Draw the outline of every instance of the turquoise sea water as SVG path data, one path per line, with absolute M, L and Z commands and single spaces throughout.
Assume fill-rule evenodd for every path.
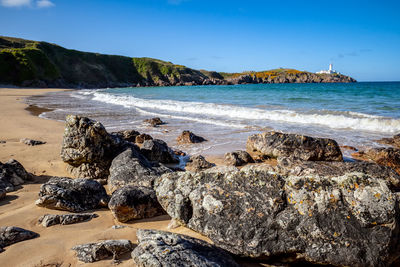
M 400 82 L 364 82 L 351 84 L 269 84 L 222 86 L 195 86 L 131 88 L 92 90 L 81 90 L 59 94 L 51 94 L 43 98 L 31 98 L 32 103 L 46 107 L 56 108 L 56 110 L 42 116 L 59 120 L 69 113 L 83 114 L 99 120 L 106 125 L 109 130 L 134 129 L 152 134 L 156 137 L 166 140 L 171 146 L 176 146 L 175 137 L 183 130 L 190 130 L 205 137 L 210 141 L 204 144 L 179 148 L 187 150 L 192 153 L 217 154 L 234 149 L 244 149 L 247 135 L 267 130 L 274 130 L 333 138 L 343 145 L 352 145 L 360 148 L 379 145 L 374 140 L 400 133 Z M 143 119 L 157 116 L 169 123 L 159 128 L 149 128 L 142 123 Z

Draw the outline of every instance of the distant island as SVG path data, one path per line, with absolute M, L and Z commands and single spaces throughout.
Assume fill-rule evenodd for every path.
M 135 58 L 113 55 L 106 55 L 97 53 L 83 52 L 64 48 L 55 44 L 0 36 L 0 84 L 26 87 L 83 88 L 133 87 L 138 86 L 170 86 L 193 85 L 219 85 L 242 84 L 273 83 L 347 83 L 356 82 L 354 78 L 337 73 L 315 73 L 283 68 L 257 72 L 251 71 L 239 73 L 229 73 L 192 69 L 185 66 L 150 58 Z

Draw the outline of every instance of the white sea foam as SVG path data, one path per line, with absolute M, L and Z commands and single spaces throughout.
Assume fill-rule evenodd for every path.
M 161 112 L 165 115 L 173 116 L 177 118 L 195 120 L 200 122 L 216 124 L 222 125 L 226 124 L 226 119 L 233 121 L 241 121 L 245 120 L 252 124 L 259 123 L 259 121 L 271 121 L 287 123 L 315 124 L 336 129 L 348 129 L 386 133 L 395 133 L 400 131 L 400 120 L 356 112 L 333 112 L 321 111 L 313 113 L 304 113 L 292 110 L 271 110 L 256 108 L 250 108 L 232 105 L 224 105 L 212 103 L 193 102 L 189 102 L 169 100 L 153 100 L 143 99 L 127 95 L 114 95 L 98 91 L 81 93 L 87 95 L 92 94 L 94 100 L 112 104 L 121 105 L 128 108 L 135 108 L 143 112 Z M 239 124 L 229 123 L 229 126 L 244 126 Z

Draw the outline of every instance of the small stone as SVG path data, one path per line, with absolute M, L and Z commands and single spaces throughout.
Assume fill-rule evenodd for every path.
M 13 226 L 8 226 L 4 227 L 0 227 L 0 252 L 2 252 L 4 247 L 11 245 L 15 243 L 30 239 L 35 238 L 39 236 L 37 233 L 17 227 Z
M 250 163 L 254 163 L 254 161 L 250 154 L 245 151 L 243 151 L 237 150 L 237 151 L 226 153 L 224 157 L 225 161 L 228 165 L 239 166 L 241 166 Z
M 135 143 L 139 144 L 143 144 L 146 140 L 153 140 L 153 139 L 150 135 L 146 134 L 141 134 L 137 136 L 136 135 L 135 142 Z
M 40 217 L 38 221 L 40 223 L 45 227 L 53 226 L 54 225 L 58 224 L 65 225 L 74 224 L 79 222 L 88 221 L 94 218 L 98 217 L 98 215 L 97 214 L 89 213 L 85 213 L 81 214 L 71 214 L 55 215 L 47 214 Z
M 214 164 L 209 162 L 201 155 L 195 155 L 197 156 L 192 156 L 186 165 L 186 167 L 185 169 L 189 171 L 198 171 L 214 167 L 216 165 Z
M 190 131 L 184 130 L 181 135 L 177 138 L 177 142 L 180 144 L 187 144 L 200 143 L 206 141 L 208 141 L 202 137 L 196 135 Z
M 153 127 L 157 127 L 157 126 L 165 124 L 165 122 L 164 122 L 158 117 L 154 118 L 144 120 L 144 122 L 148 124 Z
M 113 260 L 118 260 L 118 257 L 128 252 L 132 251 L 134 247 L 130 240 L 106 240 L 101 242 L 95 243 L 91 243 L 79 245 L 72 248 L 76 253 L 78 260 L 86 263 L 90 263 L 102 260 L 109 257 L 113 257 Z
M 30 139 L 24 138 L 25 139 L 21 139 L 20 142 L 30 146 L 33 146 L 45 144 L 47 143 L 43 141 Z

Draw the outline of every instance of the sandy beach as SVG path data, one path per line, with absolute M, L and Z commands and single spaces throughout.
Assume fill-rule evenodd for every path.
M 24 228 L 39 233 L 40 237 L 6 247 L 4 252 L 0 254 L 0 262 L 2 267 L 31 266 L 114 266 L 111 259 L 89 264 L 78 262 L 71 248 L 75 245 L 109 239 L 128 239 L 136 243 L 136 229 L 141 228 L 166 230 L 170 221 L 167 215 L 156 217 L 151 219 L 135 221 L 125 224 L 120 223 L 114 219 L 110 211 L 106 209 L 94 211 L 100 216 L 90 221 L 71 225 L 58 225 L 46 228 L 37 223 L 39 217 L 45 214 L 62 214 L 67 212 L 53 210 L 37 207 L 35 203 L 40 186 L 51 176 L 69 176 L 59 155 L 63 135 L 64 123 L 40 118 L 26 110 L 25 98 L 32 95 L 36 95 L 63 89 L 0 89 L 0 139 L 7 142 L 0 145 L 0 161 L 5 162 L 11 158 L 18 160 L 27 170 L 36 176 L 34 182 L 23 185 L 21 189 L 7 194 L 6 198 L 0 202 L 0 226 L 15 226 Z M 20 138 L 28 138 L 45 141 L 46 144 L 32 147 L 19 142 Z M 206 240 L 206 238 L 184 227 L 180 227 L 169 231 L 185 234 Z M 132 266 L 133 263 L 128 253 L 119 266 Z M 129 227 L 121 229 L 112 229 L 112 225 L 125 225 Z

